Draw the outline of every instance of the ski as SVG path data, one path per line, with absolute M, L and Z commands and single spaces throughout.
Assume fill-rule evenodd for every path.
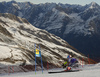
M 81 70 L 70 70 L 68 71 L 58 71 L 48 72 L 49 74 L 58 73 L 69 72 L 77 72 Z

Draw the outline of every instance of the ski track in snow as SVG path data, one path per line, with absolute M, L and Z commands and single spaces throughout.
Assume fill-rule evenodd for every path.
M 24 72 L 18 73 L 8 74 L 2 75 L 4 74 L 0 75 L 0 77 L 100 77 L 100 62 L 99 64 L 93 65 L 85 65 L 82 69 L 82 67 L 79 68 L 84 70 L 77 72 L 70 72 L 58 73 L 52 74 L 48 74 L 48 71 L 44 71 L 42 75 L 42 71 L 37 71 L 35 75 L 35 72 Z M 51 69 L 53 70 L 48 70 L 51 71 L 58 71 L 62 69 Z

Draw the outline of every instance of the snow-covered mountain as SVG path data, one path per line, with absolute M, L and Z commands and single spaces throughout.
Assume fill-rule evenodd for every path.
M 48 62 L 58 66 L 61 66 L 64 61 L 65 61 L 68 54 L 74 55 L 76 58 L 82 60 L 83 57 L 85 62 L 87 62 L 88 59 L 83 55 L 80 53 L 78 53 L 78 51 L 67 43 L 67 42 L 61 39 L 61 38 L 47 32 L 47 31 L 39 29 L 30 24 L 26 19 L 23 19 L 14 15 L 8 13 L 2 14 L 4 13 L 0 13 L 0 55 L 1 53 L 0 60 L 0 65 L 26 65 L 26 64 L 30 65 L 34 65 L 34 46 L 35 42 L 37 45 L 37 49 L 39 49 L 38 47 L 40 44 L 41 50 L 41 51 L 43 62 Z M 40 59 L 41 58 L 37 58 L 37 64 L 39 63 Z
M 84 6 L 78 5 L 63 4 L 61 3 L 58 4 L 54 3 L 36 4 L 35 4 L 28 2 L 19 2 L 11 1 L 9 2 L 1 2 L 0 5 L 0 13 L 10 13 L 20 17 L 25 18 L 33 25 L 36 27 L 47 30 L 47 31 L 56 35 L 67 41 L 69 44 L 73 46 L 81 52 L 85 54 L 86 55 L 90 55 L 91 58 L 99 58 L 100 54 L 100 49 L 99 45 L 100 41 L 100 22 L 99 24 L 100 18 L 100 7 L 97 3 L 93 2 Z

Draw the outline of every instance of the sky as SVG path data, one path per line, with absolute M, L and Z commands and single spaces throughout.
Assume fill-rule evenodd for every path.
M 56 3 L 60 3 L 67 4 L 65 3 L 72 4 L 77 4 L 84 5 L 88 4 L 92 2 L 95 2 L 99 4 L 100 6 L 100 0 L 16 0 L 14 1 L 20 2 L 24 2 L 28 1 L 33 3 L 36 4 L 50 2 L 51 3 L 52 2 Z M 12 1 L 10 0 L 0 0 L 0 2 L 5 1 Z

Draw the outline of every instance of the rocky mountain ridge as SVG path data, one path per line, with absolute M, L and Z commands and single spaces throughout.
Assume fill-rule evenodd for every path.
M 37 45 L 37 50 L 39 45 L 40 45 L 41 49 L 41 51 L 43 62 L 46 62 L 54 64 L 56 66 L 61 66 L 64 61 L 65 61 L 68 54 L 73 55 L 78 59 L 82 60 L 83 57 L 84 59 L 84 63 L 88 63 L 88 58 L 83 55 L 76 50 L 76 49 L 71 46 L 65 41 L 61 39 L 61 38 L 47 32 L 47 31 L 39 29 L 30 24 L 26 19 L 23 19 L 14 15 L 7 13 L 6 14 L 0 13 L 0 55 L 1 53 L 0 60 L 0 64 L 2 68 L 2 66 L 11 65 L 15 66 L 18 65 L 33 65 L 35 64 L 34 47 L 35 42 Z M 40 58 L 37 58 L 37 65 L 41 62 Z

